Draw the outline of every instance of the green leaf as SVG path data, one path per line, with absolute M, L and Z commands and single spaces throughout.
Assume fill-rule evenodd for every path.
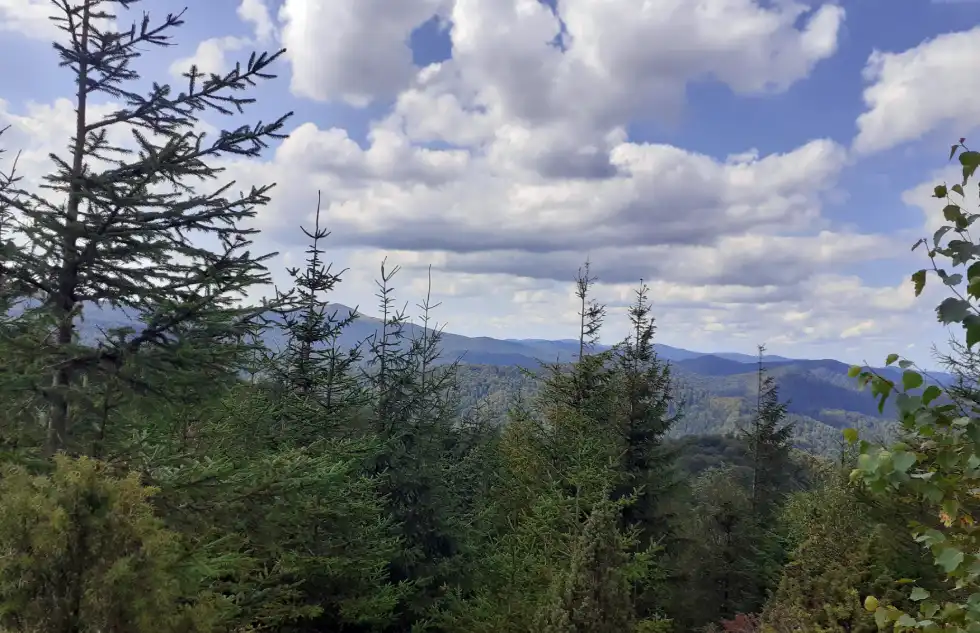
M 934 385 L 929 385 L 923 392 L 922 396 L 922 400 L 923 404 L 927 405 L 933 401 L 937 398 L 942 394 L 942 390 L 938 386 Z
M 960 154 L 959 158 L 959 162 L 964 166 L 975 166 L 980 165 L 980 152 L 974 151 L 967 151 Z
M 917 602 L 927 599 L 931 595 L 928 591 L 920 587 L 914 587 L 909 596 L 910 599 Z
M 848 377 L 853 378 L 857 377 L 861 373 L 862 369 L 860 366 L 854 365 L 849 368 L 848 373 Z
M 938 247 L 943 236 L 948 232 L 954 228 L 948 225 L 945 225 L 936 230 L 933 237 L 934 244 Z
M 923 378 L 919 373 L 911 370 L 904 371 L 902 376 L 903 388 L 906 390 L 914 389 L 920 387 L 923 383 Z
M 944 185 L 939 185 L 934 188 L 934 197 L 939 198 L 945 198 L 947 195 L 947 187 Z
M 899 360 L 899 355 L 894 353 L 888 355 L 886 359 L 886 366 L 890 365 L 894 363 Z
M 956 570 L 963 561 L 965 557 L 963 552 L 952 546 L 943 548 L 941 553 L 935 559 L 936 564 L 942 567 L 945 572 L 949 574 Z
M 958 273 L 954 273 L 956 274 L 949 275 L 944 279 L 944 283 L 948 286 L 955 286 L 959 284 L 963 281 L 963 275 Z
M 849 443 L 854 443 L 858 441 L 859 435 L 857 430 L 853 428 L 845 428 L 843 431 L 843 436 L 845 440 Z
M 912 628 L 916 626 L 917 622 L 916 620 L 907 614 L 903 613 L 896 622 L 897 626 L 908 628 Z
M 980 318 L 965 322 L 966 334 L 966 343 L 971 351 L 973 346 L 980 342 Z
M 916 462 L 916 457 L 914 453 L 908 452 L 895 453 L 892 460 L 895 470 L 904 473 L 908 471 Z
M 955 221 L 962 216 L 962 211 L 959 205 L 953 204 L 949 204 L 944 207 L 943 212 L 944 218 L 948 221 L 952 222 Z
M 911 278 L 914 285 L 915 291 L 915 296 L 918 297 L 923 290 L 926 282 L 926 270 L 922 269 L 912 274 Z
M 967 277 L 971 280 L 976 278 L 980 278 L 980 262 L 975 262 L 971 264 L 967 270 Z
M 875 610 L 874 618 L 875 617 L 876 624 L 879 630 L 884 631 L 889 621 L 886 610 L 880 607 Z
M 955 192 L 959 194 L 961 196 L 965 196 L 964 191 L 961 185 L 957 183 L 953 185 L 950 189 Z
M 945 324 L 957 322 L 962 322 L 970 312 L 971 308 L 971 304 L 966 300 L 950 297 L 943 300 L 936 310 L 939 321 Z

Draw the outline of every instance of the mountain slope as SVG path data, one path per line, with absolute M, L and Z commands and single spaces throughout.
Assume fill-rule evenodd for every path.
M 796 439 L 799 446 L 822 452 L 833 449 L 839 440 L 841 428 L 854 425 L 874 435 L 887 434 L 895 412 L 891 405 L 879 413 L 876 401 L 847 376 L 849 365 L 832 359 L 792 359 L 771 355 L 763 358 L 767 369 L 778 381 L 782 399 L 787 401 L 791 420 L 796 426 Z M 507 409 L 517 396 L 531 396 L 537 389 L 536 379 L 522 370 L 539 368 L 542 361 L 565 363 L 573 361 L 578 353 L 578 342 L 574 340 L 510 339 L 504 340 L 485 337 L 469 337 L 444 331 L 442 342 L 444 362 L 461 361 L 459 382 L 463 409 L 474 410 L 482 404 L 490 407 L 492 416 L 502 420 Z M 672 365 L 676 395 L 684 416 L 675 430 L 678 435 L 732 432 L 751 417 L 757 388 L 756 357 L 735 353 L 705 353 L 658 344 L 658 355 Z M 93 338 L 101 329 L 133 323 L 131 319 L 117 311 L 94 307 L 86 310 L 85 319 L 79 326 L 84 338 Z M 353 347 L 380 333 L 383 324 L 380 319 L 361 315 L 342 334 L 339 342 L 342 347 Z M 265 338 L 268 345 L 274 349 L 284 343 L 283 332 L 270 329 Z M 406 328 L 409 337 L 420 337 L 424 331 L 421 326 L 409 323 Z M 891 367 L 878 370 L 891 378 L 900 378 L 901 370 Z M 336 303 L 333 308 L 341 319 L 350 313 L 350 308 Z M 948 374 L 937 373 L 932 376 L 942 383 L 952 379 Z

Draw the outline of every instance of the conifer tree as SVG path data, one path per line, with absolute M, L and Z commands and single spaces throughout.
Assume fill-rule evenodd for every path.
M 9 204 L 0 199 L 0 319 L 4 319 L 8 314 L 16 295 L 16 289 L 7 271 L 9 261 L 15 257 L 15 246 L 12 233 L 13 214 Z M 9 191 L 15 186 L 19 179 L 16 172 L 19 155 L 15 158 L 11 167 L 5 171 L 0 170 L 0 194 Z M 0 140 L 1 140 L 7 128 L 2 128 L 0 132 Z M 5 149 L 0 145 L 0 157 L 4 155 Z
M 614 413 L 616 398 L 614 383 L 615 372 L 613 367 L 614 349 L 595 352 L 606 314 L 606 306 L 590 296 L 599 278 L 592 274 L 590 261 L 586 261 L 579 269 L 575 281 L 575 295 L 580 302 L 578 342 L 579 355 L 571 366 L 555 363 L 544 363 L 545 376 L 542 380 L 539 404 L 571 407 L 581 415 L 594 420 L 609 420 Z M 552 431 L 558 435 L 560 431 L 556 426 Z
M 286 292 L 277 292 L 279 305 L 274 312 L 282 321 L 273 325 L 286 335 L 285 348 L 267 359 L 271 377 L 297 396 L 296 404 L 322 409 L 304 417 L 299 410 L 293 412 L 294 422 L 301 422 L 305 419 L 332 420 L 334 427 L 328 432 L 349 432 L 341 426 L 369 402 L 357 372 L 362 356 L 360 345 L 346 350 L 340 348 L 339 337 L 359 316 L 356 308 L 343 314 L 331 307 L 327 297 L 341 281 L 346 269 L 335 273 L 324 261 L 324 252 L 321 243 L 331 234 L 322 225 L 319 193 L 313 230 L 301 229 L 309 240 L 305 268 L 296 267 L 286 270 L 293 281 L 293 287 Z M 304 429 L 292 434 L 295 441 L 311 441 L 328 433 L 327 428 Z
M 635 300 L 628 310 L 631 332 L 623 343 L 616 348 L 616 384 L 621 393 L 613 422 L 620 435 L 624 481 L 616 493 L 617 497 L 635 497 L 622 511 L 626 528 L 638 531 L 640 549 L 672 545 L 674 524 L 671 506 L 672 496 L 677 492 L 679 483 L 673 470 L 674 454 L 663 444 L 678 416 L 671 409 L 673 401 L 669 365 L 659 360 L 653 343 L 655 325 L 648 296 L 648 287 L 642 282 L 635 292 Z M 642 579 L 635 588 L 641 616 L 659 614 L 666 605 L 663 588 L 649 579 Z
M 664 449 L 663 442 L 677 418 L 671 411 L 672 399 L 670 370 L 668 365 L 659 361 L 653 343 L 655 325 L 648 297 L 648 287 L 642 282 L 628 311 L 632 332 L 617 350 L 618 379 L 622 382 L 621 421 L 624 449 L 623 464 L 631 486 L 643 486 L 635 507 L 628 508 L 626 514 L 633 517 L 632 522 L 637 525 L 644 523 L 650 527 L 654 522 L 654 500 L 670 483 L 670 457 Z
M 254 188 L 242 196 L 231 195 L 233 183 L 209 186 L 221 173 L 211 162 L 223 156 L 257 157 L 269 140 L 280 137 L 286 116 L 267 124 L 241 125 L 210 140 L 197 128 L 202 113 L 233 115 L 254 100 L 233 94 L 271 76 L 268 69 L 284 52 L 255 54 L 225 74 L 204 76 L 194 66 L 186 73 L 187 87 L 176 96 L 169 85 L 154 83 L 145 95 L 137 91 L 139 76 L 132 66 L 146 48 L 170 46 L 170 31 L 183 24 L 182 14 L 169 14 L 157 25 L 147 16 L 125 31 L 111 30 L 115 17 L 111 8 L 129 9 L 139 0 L 51 0 L 57 14 L 52 18 L 65 36 L 54 44 L 63 65 L 70 69 L 75 78 L 75 133 L 68 141 L 68 157 L 52 156 L 54 169 L 39 192 L 13 187 L 0 193 L 0 202 L 18 212 L 15 230 L 30 242 L 32 249 L 14 252 L 7 273 L 41 299 L 40 311 L 54 331 L 51 345 L 42 351 L 55 369 L 42 393 L 49 404 L 46 447 L 48 454 L 66 447 L 71 429 L 72 403 L 82 397 L 76 385 L 79 374 L 107 364 L 119 366 L 147 346 L 172 347 L 174 330 L 192 318 L 224 331 L 250 323 L 259 310 L 229 307 L 228 301 L 268 278 L 263 262 L 271 255 L 253 255 L 249 236 L 256 231 L 244 225 L 268 199 L 269 186 Z M 77 319 L 92 304 L 129 309 L 144 321 L 140 330 L 93 348 L 78 344 Z M 93 100 L 99 93 L 108 96 L 118 109 L 101 117 L 93 113 Z M 133 147 L 119 146 L 117 139 L 129 133 Z M 210 319 L 218 314 L 235 314 L 235 319 Z
M 734 617 L 736 613 L 751 613 L 757 606 L 757 560 L 752 552 L 757 548 L 758 534 L 751 512 L 751 502 L 746 485 L 735 468 L 728 465 L 707 470 L 692 484 L 692 506 L 684 519 L 691 543 L 682 553 L 680 562 L 687 572 L 684 587 L 674 598 L 678 602 L 671 611 L 677 620 L 692 630 L 707 624 Z
M 372 472 L 381 479 L 381 490 L 404 547 L 390 565 L 392 580 L 411 583 L 419 591 L 404 606 L 400 616 L 403 626 L 431 610 L 454 573 L 452 563 L 459 551 L 458 534 L 451 515 L 459 505 L 459 496 L 447 475 L 461 454 L 452 450 L 459 437 L 459 428 L 455 425 L 457 409 L 454 394 L 456 363 L 440 364 L 442 330 L 432 322 L 430 295 L 420 304 L 423 328 L 410 324 L 406 309 L 396 309 L 393 282 L 401 267 L 388 267 L 383 260 L 377 286 L 382 325 L 367 341 L 367 360 L 364 377 L 374 400 L 373 422 L 381 447 L 373 463 Z
M 632 631 L 635 621 L 628 570 L 630 558 L 626 551 L 632 543 L 619 529 L 620 510 L 616 503 L 604 500 L 593 507 L 569 558 L 567 570 L 558 576 L 549 600 L 539 614 L 534 630 L 544 633 L 617 633 Z
M 741 437 L 749 448 L 752 471 L 752 478 L 750 492 L 754 512 L 760 517 L 765 516 L 774 506 L 785 484 L 787 467 L 790 463 L 792 425 L 784 422 L 787 412 L 787 404 L 779 400 L 779 388 L 774 378 L 767 374 L 763 361 L 766 346 L 760 345 L 758 349 L 758 385 L 756 410 L 750 428 L 741 430 Z

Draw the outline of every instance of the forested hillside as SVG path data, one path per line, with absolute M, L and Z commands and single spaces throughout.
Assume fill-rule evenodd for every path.
M 423 297 L 413 327 L 392 288 L 398 268 L 382 266 L 373 322 L 331 303 L 343 275 L 331 269 L 326 214 L 317 206 L 310 225 L 296 228 L 308 242 L 305 262 L 288 272 L 292 287 L 278 287 L 260 302 L 247 299 L 270 286 L 270 255 L 257 251 L 253 219 L 277 192 L 271 185 L 242 192 L 216 168 L 222 159 L 250 161 L 283 136 L 288 117 L 252 125 L 241 122 L 261 84 L 271 84 L 284 51 L 255 55 L 225 74 L 188 73 L 186 85 L 142 84 L 133 67 L 183 24 L 179 14 L 120 28 L 106 10 L 137 3 L 57 0 L 58 54 L 74 80 L 76 131 L 41 186 L 20 178 L 16 147 L 4 147 L 0 203 L 0 633 L 440 632 L 445 633 L 869 633 L 875 630 L 972 633 L 980 629 L 980 536 L 976 523 L 980 485 L 980 402 L 975 345 L 980 339 L 980 250 L 967 231 L 977 217 L 959 206 L 980 160 L 961 140 L 951 151 L 962 167 L 962 182 L 933 190 L 946 224 L 923 245 L 929 267 L 911 274 L 916 297 L 938 280 L 948 295 L 935 310 L 942 323 L 962 325 L 963 339 L 945 361 L 951 375 L 936 383 L 895 353 L 878 369 L 765 357 L 755 366 L 745 357 L 658 353 L 656 308 L 647 285 L 638 282 L 627 315 L 629 335 L 614 345 L 598 345 L 610 323 L 587 261 L 572 286 L 581 324 L 568 341 L 484 341 L 464 363 L 452 351 L 465 343 L 430 327 L 438 307 Z M 234 117 L 227 131 L 205 134 L 202 113 Z M 96 93 L 111 96 L 114 109 L 87 107 Z M 527 364 L 529 347 L 547 363 Z M 130 321 L 98 319 L 121 311 Z

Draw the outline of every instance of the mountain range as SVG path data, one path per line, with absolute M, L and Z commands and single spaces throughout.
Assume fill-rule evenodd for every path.
M 873 436 L 890 435 L 895 413 L 891 405 L 879 413 L 876 401 L 847 376 L 849 364 L 832 359 L 796 359 L 767 354 L 762 360 L 768 372 L 778 380 L 781 397 L 788 402 L 789 419 L 796 427 L 797 445 L 818 452 L 829 452 L 839 441 L 841 429 L 852 425 Z M 670 363 L 674 378 L 674 392 L 683 415 L 675 430 L 677 434 L 725 433 L 737 430 L 752 413 L 757 387 L 757 356 L 730 352 L 701 352 L 659 344 L 655 346 L 659 358 Z M 503 418 L 509 405 L 518 393 L 531 394 L 537 389 L 534 371 L 544 362 L 572 362 L 578 354 L 579 341 L 571 339 L 497 339 L 489 337 L 469 337 L 449 332 L 442 332 L 443 361 L 460 360 L 459 383 L 464 408 L 473 410 L 490 405 L 494 415 Z M 133 323 L 125 314 L 115 310 L 92 306 L 79 326 L 83 339 L 95 336 L 99 330 Z M 340 335 L 340 347 L 352 347 L 378 333 L 382 325 L 382 320 L 362 314 Z M 273 328 L 265 337 L 265 343 L 274 349 L 284 344 L 283 333 Z M 352 309 L 340 304 L 333 304 L 330 309 L 339 319 L 348 316 Z M 943 385 L 953 380 L 949 374 L 934 371 L 928 378 Z M 425 330 L 419 325 L 410 323 L 406 326 L 408 337 L 419 337 Z M 883 374 L 899 380 L 902 371 L 896 367 L 876 368 Z

